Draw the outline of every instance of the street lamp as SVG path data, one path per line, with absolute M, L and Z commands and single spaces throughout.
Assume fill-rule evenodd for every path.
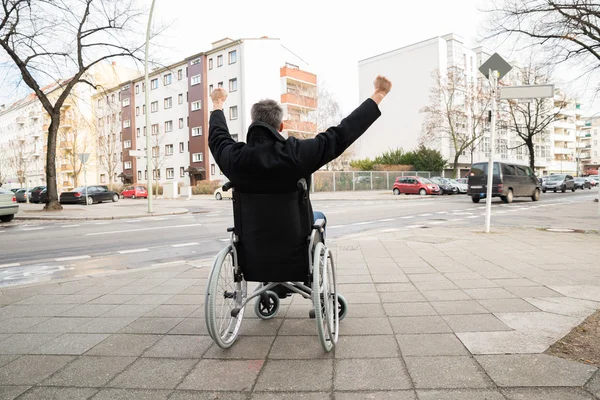
M 150 34 L 151 25 L 154 7 L 155 5 L 155 0 L 152 0 L 148 21 L 146 34 L 145 53 L 145 103 L 146 111 L 145 115 L 146 127 L 146 155 L 147 169 L 148 213 L 153 213 L 153 201 L 152 180 L 153 178 L 151 166 L 152 155 L 151 138 L 152 133 L 150 123 L 150 112 L 149 95 L 150 89 L 148 73 L 148 58 Z

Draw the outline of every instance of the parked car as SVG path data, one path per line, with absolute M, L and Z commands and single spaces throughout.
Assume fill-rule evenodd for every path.
M 16 201 L 16 194 L 9 190 L 4 189 L 0 188 L 0 222 L 9 222 L 13 220 L 14 216 L 18 211 L 18 205 Z
M 448 179 L 440 177 L 431 177 L 433 178 L 429 178 L 433 183 L 437 184 L 440 189 L 441 193 L 439 194 L 449 194 L 449 195 L 458 193 L 458 189 L 454 186 L 452 184 Z
M 48 203 L 47 189 L 44 189 L 44 190 L 40 192 L 39 202 L 44 204 Z
M 570 175 L 564 174 L 555 174 L 549 176 L 546 180 L 542 187 L 542 192 L 551 191 L 556 192 L 560 190 L 563 193 L 570 189 L 573 193 L 576 190 L 574 178 Z
M 233 196 L 232 190 L 231 189 L 227 191 L 223 191 L 223 186 L 221 186 L 215 190 L 214 195 L 215 199 L 218 200 L 222 200 L 223 198 L 227 198 L 231 199 Z
M 574 178 L 574 183 L 575 189 L 582 189 L 582 190 L 586 188 L 591 190 L 592 186 L 591 181 L 587 178 L 581 177 L 578 177 Z
M 457 179 L 448 179 L 453 186 L 457 188 L 459 194 L 466 194 L 468 189 L 468 179 L 467 182 L 461 182 Z
M 146 188 L 142 186 L 127 186 L 121 193 L 121 198 L 130 198 L 134 199 L 139 198 L 143 198 L 147 199 L 148 195 L 148 193 Z
M 73 191 L 61 193 L 59 200 L 61 204 L 86 204 L 90 205 L 94 203 L 100 203 L 107 201 L 117 202 L 120 197 L 118 193 L 111 191 L 105 186 L 87 186 L 87 197 L 86 194 L 86 187 L 81 187 L 75 188 Z
M 26 190 L 28 189 L 19 189 L 15 194 L 17 203 L 23 203 L 27 202 L 27 198 L 31 196 L 31 193 L 32 189 Z
M 40 195 L 42 191 L 46 189 L 46 186 L 36 186 L 31 190 L 30 201 L 31 202 L 35 203 L 39 203 L 40 201 Z
M 514 197 L 529 197 L 534 201 L 538 201 L 540 196 L 540 185 L 538 180 L 529 166 L 499 162 L 494 162 L 493 171 L 492 197 L 500 197 L 504 203 L 512 203 Z M 478 203 L 481 199 L 486 197 L 487 193 L 488 165 L 487 161 L 474 164 L 469 175 L 468 193 L 474 203 Z
M 600 185 L 600 180 L 598 175 L 591 175 L 587 177 L 590 179 L 590 182 L 594 187 Z
M 22 190 L 24 189 L 21 188 L 14 188 L 10 189 L 10 191 L 16 194 L 17 191 Z
M 407 194 L 414 194 L 425 195 L 440 194 L 440 190 L 439 186 L 430 180 L 426 178 L 414 176 L 409 176 L 405 177 L 397 177 L 393 188 L 393 192 L 396 196 L 402 193 Z

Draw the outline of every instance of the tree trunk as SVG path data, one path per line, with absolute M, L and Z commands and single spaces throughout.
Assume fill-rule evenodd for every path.
M 458 178 L 459 174 L 458 166 L 459 162 L 460 153 L 456 153 L 458 154 L 455 154 L 453 164 L 453 176 L 455 179 Z
M 535 154 L 533 142 L 532 140 L 529 140 L 525 142 L 529 152 L 529 164 L 531 169 L 535 172 Z
M 57 137 L 60 120 L 60 109 L 58 112 L 54 112 L 51 116 L 51 121 L 48 130 L 46 169 L 46 176 L 47 194 L 48 202 L 44 208 L 47 211 L 55 211 L 62 210 L 62 206 L 59 202 L 57 187 L 56 164 L 56 157 Z

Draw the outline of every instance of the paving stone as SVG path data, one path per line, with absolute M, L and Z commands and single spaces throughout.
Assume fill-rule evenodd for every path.
M 82 304 L 61 313 L 60 316 L 69 317 L 97 317 L 105 314 L 116 307 L 116 305 L 98 304 Z
M 13 400 L 15 399 L 21 394 L 30 388 L 30 386 L 0 386 L 0 400 Z
M 583 386 L 590 378 L 597 369 L 591 366 L 543 354 L 534 355 L 502 355 L 476 356 L 477 360 L 498 386 Z
M 497 317 L 506 324 L 517 331 L 535 334 L 540 334 L 557 339 L 567 334 L 571 329 L 579 324 L 583 319 L 543 312 L 532 312 L 530 313 L 496 313 Z
M 435 290 L 433 291 L 423 291 L 422 294 L 430 301 L 442 301 L 463 300 L 472 300 L 466 292 L 462 290 Z
M 183 358 L 200 358 L 213 343 L 212 339 L 208 336 L 173 335 L 169 335 L 163 337 L 148 350 L 143 355 L 143 357 L 160 357 Z
M 523 312 L 529 312 L 540 311 L 540 310 L 524 300 L 514 298 L 516 299 L 495 299 L 479 300 L 478 302 L 484 307 L 488 310 L 493 313 L 500 313 Z
M 462 289 L 470 289 L 487 288 L 491 288 L 498 287 L 498 285 L 492 281 L 487 279 L 469 279 L 467 280 L 453 280 L 453 283 Z
M 68 388 L 46 387 L 35 387 L 19 397 L 19 400 L 37 400 L 41 399 L 48 400 L 86 400 L 96 393 L 97 393 L 98 389 L 92 388 Z
M 38 324 L 48 319 L 47 317 L 16 317 L 12 318 L 9 318 L 2 320 L 2 324 L 0 324 L 0 333 L 10 333 L 29 332 L 29 328 Z
M 7 385 L 35 385 L 62 368 L 71 361 L 73 360 L 73 357 L 67 356 L 52 356 L 26 355 L 0 368 L 0 383 Z
M 388 318 L 392 326 L 394 333 L 399 334 L 433 333 L 448 333 L 453 331 L 440 316 L 421 316 L 417 317 L 396 317 Z
M 438 357 L 405 357 L 405 361 L 407 365 L 409 373 L 417 389 L 432 388 L 432 389 L 445 388 L 488 388 L 492 385 L 483 372 L 472 358 L 463 356 L 456 356 L 452 357 L 444 356 Z
M 341 276 L 336 276 L 337 283 L 343 284 L 348 283 L 371 283 L 372 281 L 371 276 L 369 275 L 339 275 Z
M 129 365 L 135 361 L 135 357 L 106 357 L 84 356 L 79 358 L 43 382 L 43 385 L 52 386 L 87 387 L 101 387 L 105 385 L 118 374 L 124 370 Z
M 512 293 L 521 298 L 528 297 L 562 297 L 563 295 L 559 293 L 544 286 L 533 286 L 529 287 L 506 287 L 507 290 Z
M 199 391 L 179 390 L 175 390 L 168 400 L 217 400 L 221 399 L 226 400 L 247 400 L 249 395 L 248 393 L 236 392 L 207 392 Z
M 448 280 L 443 274 L 437 273 L 431 273 L 429 274 L 425 274 L 409 275 L 409 279 L 413 282 L 421 282 L 442 281 L 448 281 Z
M 435 281 L 415 282 L 414 285 L 421 291 L 444 290 L 459 289 L 455 284 L 448 280 L 444 280 L 442 281 Z
M 333 376 L 333 360 L 329 359 L 323 359 L 321 360 L 269 360 L 265 365 L 257 381 L 254 391 L 289 391 L 293 392 L 330 390 Z
M 498 299 L 515 298 L 516 296 L 508 291 L 502 288 L 480 288 L 476 289 L 465 289 L 465 291 L 468 295 L 474 299 L 478 300 L 487 299 Z
M 198 305 L 176 304 L 164 304 L 156 307 L 152 310 L 145 314 L 144 317 L 180 317 L 185 318 L 200 307 Z
M 179 304 L 196 305 L 200 305 L 204 304 L 205 296 L 198 294 L 194 295 L 184 294 L 180 294 L 171 297 L 161 303 L 168 304 Z
M 352 318 L 363 318 L 382 317 L 386 317 L 385 312 L 381 304 L 352 304 L 348 309 L 347 317 Z M 307 316 L 309 314 L 304 314 Z
M 557 302 L 535 298 L 527 298 L 523 300 L 525 300 L 541 310 L 547 312 L 569 316 L 585 318 L 590 315 L 593 311 L 588 308 L 580 306 L 575 306 L 566 304 L 562 304 Z M 563 299 L 561 298 L 554 298 L 557 299 Z
M 411 383 L 399 358 L 387 358 L 385 359 L 342 359 L 336 361 L 336 372 L 334 382 L 334 386 L 335 390 L 380 390 L 411 389 Z
M 280 335 L 283 328 L 282 324 L 284 320 L 281 318 L 276 318 L 268 320 L 254 319 L 248 319 L 243 322 L 241 328 L 240 335 L 247 336 L 274 336 L 279 333 Z M 316 332 L 316 326 L 313 321 L 314 332 Z M 309 321 L 307 320 L 295 320 L 298 321 Z M 300 335 L 302 333 L 297 333 Z M 305 325 L 306 328 L 308 325 Z M 307 328 L 304 329 L 308 330 Z
M 498 390 L 478 389 L 453 389 L 451 390 L 418 390 L 417 393 L 419 397 L 419 400 L 505 400 L 505 398 Z
M 458 333 L 456 334 L 472 354 L 538 354 L 543 352 L 552 344 L 556 341 L 556 339 L 537 333 L 527 333 L 515 331 L 505 331 L 503 332 L 470 332 Z
M 335 358 L 390 358 L 399 356 L 398 347 L 395 339 L 392 335 L 360 336 L 353 336 L 341 335 L 335 348 Z
M 331 400 L 331 395 L 326 392 L 317 392 L 293 393 L 277 392 L 275 393 L 264 392 L 260 393 L 255 393 L 251 395 L 250 399 L 253 400 Z
M 331 358 L 334 354 L 324 352 L 319 340 L 315 335 L 311 336 L 277 336 L 268 354 L 268 358 L 273 359 L 282 359 L 286 360 L 297 359 L 310 359 Z
M 50 333 L 48 332 L 59 333 L 65 333 L 70 331 L 90 321 L 89 318 L 58 317 L 57 317 L 48 319 L 34 326 L 27 328 L 27 332 Z
M 33 350 L 37 354 L 52 354 L 81 355 L 101 342 L 109 336 L 108 334 L 88 334 L 66 333 L 47 343 Z
M 586 386 L 588 390 L 598 398 L 600 398 L 600 368 L 594 375 L 587 383 Z
M 343 294 L 348 293 L 374 293 L 377 291 L 375 285 L 372 283 L 356 283 L 354 284 L 338 284 L 338 292 Z
M 196 364 L 197 360 L 191 359 L 176 359 L 154 358 L 139 358 L 128 368 L 107 385 L 109 387 L 128 388 L 151 389 L 174 389 L 182 380 L 192 368 Z
M 344 296 L 349 304 L 378 304 L 381 302 L 378 293 L 344 293 Z
M 113 304 L 118 305 L 126 303 L 135 296 L 131 294 L 113 294 L 109 294 L 103 295 L 92 300 L 87 303 L 90 304 Z
M 392 334 L 392 329 L 388 318 L 349 318 L 349 317 L 340 322 L 340 335 L 385 335 Z M 316 326 L 313 320 L 306 320 L 312 327 L 312 335 L 317 335 Z
M 109 337 L 105 340 L 89 351 L 86 355 L 113 356 L 139 356 L 156 343 L 163 336 L 157 335 L 120 334 L 116 334 Z
M 389 303 L 412 302 L 425 302 L 426 300 L 420 292 L 416 291 L 412 291 L 408 292 L 388 292 L 380 293 L 381 303 Z M 352 304 L 351 311 L 357 304 Z
M 205 319 L 201 318 L 186 318 L 172 329 L 168 334 L 177 334 L 204 335 L 208 335 Z M 243 321 L 242 327 L 247 326 L 247 321 Z
M 20 306 L 16 305 L 12 306 L 8 306 L 4 308 L 8 312 L 10 317 L 53 317 L 59 315 L 76 306 L 71 304 L 58 304 L 52 305 L 24 305 Z
M 287 336 L 315 336 L 317 333 L 316 328 L 317 330 L 314 320 L 306 319 L 285 319 L 281 325 L 281 329 L 277 333 L 278 335 Z M 262 326 L 261 322 L 267 322 L 265 321 L 261 321 L 257 324 Z M 343 332 L 343 327 L 339 329 Z M 268 320 L 271 321 L 276 321 L 274 320 Z
M 502 391 L 508 400 L 593 400 L 594 397 L 582 389 L 562 388 L 511 388 L 507 389 L 503 389 Z
M 166 400 L 171 392 L 170 390 L 151 390 L 129 389 L 103 389 L 95 395 L 91 400 Z M 173 400 L 175 397 L 171 397 Z
M 387 315 L 391 317 L 410 316 L 428 316 L 437 315 L 436 311 L 432 308 L 430 304 L 425 302 L 420 303 L 388 303 L 384 304 L 384 308 Z
M 410 283 L 379 283 L 375 285 L 377 292 L 396 292 L 417 291 L 416 287 Z
M 165 334 L 170 331 L 181 322 L 184 318 L 139 318 L 121 330 L 119 333 L 129 333 L 152 334 Z
M 0 355 L 0 367 L 1 367 L 5 365 L 19 357 L 19 355 Z
M 11 334 L 0 334 L 0 341 L 1 341 L 8 338 L 9 337 L 13 335 Z
M 539 286 L 537 283 L 525 278 L 511 278 L 509 279 L 494 279 L 493 282 L 503 287 L 510 287 L 531 286 Z
M 431 304 L 438 313 L 442 315 L 449 315 L 472 314 L 486 314 L 489 312 L 484 308 L 480 304 L 473 300 L 467 300 L 465 301 L 445 301 L 431 302 Z
M 511 331 L 512 329 L 492 314 L 473 314 L 471 315 L 444 315 L 443 317 L 447 324 L 451 327 L 454 332 L 481 332 L 504 331 Z
M 371 275 L 373 282 L 378 283 L 385 283 L 389 282 L 394 283 L 405 283 L 409 282 L 409 281 L 408 277 L 404 274 L 378 274 L 374 273 Z
M 131 317 L 111 318 L 104 318 L 93 318 L 88 322 L 74 328 L 71 332 L 86 333 L 115 333 L 119 331 L 131 323 L 136 319 Z
M 60 334 L 54 333 L 24 333 L 22 334 L 15 334 L 8 338 L 0 342 L 0 354 L 26 354 L 56 338 Z
M 190 390 L 246 391 L 250 391 L 264 363 L 264 360 L 201 360 L 189 374 L 185 378 L 177 389 Z
M 402 356 L 432 356 L 469 355 L 468 351 L 454 334 L 418 334 L 414 335 L 396 335 Z
M 386 392 L 385 391 L 373 392 L 334 392 L 334 399 L 337 400 L 416 400 L 416 396 L 413 390 L 395 390 Z
M 133 317 L 138 318 L 142 316 L 151 312 L 154 308 L 161 307 L 154 304 L 123 304 L 114 308 L 101 316 L 106 317 Z M 166 317 L 177 317 L 177 315 L 159 315 Z

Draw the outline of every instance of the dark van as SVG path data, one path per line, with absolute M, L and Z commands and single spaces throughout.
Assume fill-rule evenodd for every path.
M 494 162 L 493 173 L 493 178 L 492 197 L 500 197 L 504 203 L 511 203 L 514 197 L 529 197 L 534 201 L 538 201 L 540 196 L 540 185 L 538 180 L 529 166 L 520 165 L 500 162 Z M 478 203 L 481 199 L 486 197 L 487 189 L 487 180 L 488 163 L 474 163 L 468 177 L 468 193 L 474 203 Z

